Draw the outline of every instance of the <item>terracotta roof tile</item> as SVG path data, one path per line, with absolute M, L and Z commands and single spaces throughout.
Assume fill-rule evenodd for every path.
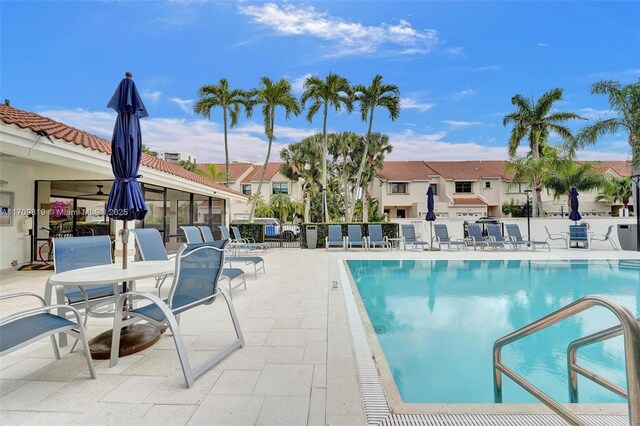
M 250 169 L 257 166 L 251 163 L 229 163 L 230 175 L 230 181 L 233 182 L 237 181 L 238 179 Z M 220 172 L 224 172 L 226 168 L 225 163 L 203 163 L 197 165 L 202 171 L 207 164 L 214 164 Z
M 453 197 L 454 206 L 455 205 L 487 205 L 487 203 L 481 199 L 477 197 Z
M 15 125 L 23 129 L 28 129 L 34 132 L 44 130 L 52 137 L 108 155 L 111 153 L 111 141 L 64 124 L 40 115 L 0 104 L 0 120 L 7 124 Z M 143 166 L 148 167 L 201 184 L 227 192 L 242 195 L 222 185 L 211 181 L 195 173 L 188 171 L 180 166 L 143 153 L 141 162 Z
M 380 172 L 381 177 L 389 181 L 405 181 L 428 180 L 430 175 L 438 174 L 423 161 L 385 161 L 383 169 Z
M 280 166 L 285 163 L 281 162 L 270 162 L 267 167 L 264 177 L 265 181 L 270 181 L 279 171 Z M 263 165 L 255 165 L 253 173 L 249 173 L 241 182 L 255 182 L 259 181 L 262 173 Z
M 498 160 L 496 161 L 447 161 L 427 162 L 427 164 L 442 176 L 448 179 L 458 180 L 463 179 L 479 179 L 489 177 L 494 177 L 507 178 L 506 163 Z

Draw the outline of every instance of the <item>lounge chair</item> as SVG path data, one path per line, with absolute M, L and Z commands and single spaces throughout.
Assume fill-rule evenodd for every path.
M 547 237 L 545 241 L 547 242 L 550 240 L 554 241 L 555 240 L 560 240 L 564 242 L 564 247 L 568 246 L 567 237 L 567 235 L 562 233 L 558 233 L 552 234 L 549 230 L 547 226 L 545 225 L 544 227 L 547 234 Z
M 271 244 L 267 243 L 261 243 L 257 242 L 252 238 L 243 238 L 240 229 L 236 226 L 232 226 L 231 228 L 235 238 L 235 242 L 242 243 L 253 245 L 256 249 L 265 251 L 266 252 L 271 248 Z
M 237 268 L 227 268 L 225 267 L 222 272 L 220 279 L 228 282 L 230 298 L 232 295 L 232 290 L 240 284 L 233 286 L 232 283 L 236 278 L 240 278 L 246 291 L 246 280 L 243 269 Z M 184 232 L 187 239 L 187 243 L 190 245 L 204 243 L 204 240 L 200 230 L 197 226 L 181 226 L 181 228 Z
M 383 237 L 382 232 L 382 226 L 378 224 L 369 224 L 368 227 L 368 234 L 369 234 L 367 243 L 368 243 L 369 248 L 375 248 L 376 246 L 390 250 L 391 250 L 392 246 L 387 237 Z
M 139 254 L 142 261 L 164 261 L 171 260 L 167 253 L 161 235 L 157 229 L 153 228 L 140 228 L 129 231 L 134 235 Z M 156 277 L 156 286 L 159 292 L 162 285 L 169 274 L 161 277 Z
M 339 246 L 344 249 L 346 248 L 344 236 L 343 238 L 342 233 L 342 229 L 341 225 L 328 225 L 328 234 L 325 238 L 325 247 L 327 251 L 331 247 Z
M 410 224 L 401 224 L 402 233 L 401 242 L 404 246 L 404 251 L 410 243 L 412 250 L 416 248 L 414 247 L 420 246 L 424 249 L 428 248 L 429 243 L 425 241 L 417 239 L 415 231 L 414 225 Z
M 159 327 L 167 325 L 173 337 L 187 387 L 192 387 L 196 378 L 210 369 L 235 350 L 244 347 L 245 343 L 233 304 L 227 292 L 217 285 L 223 269 L 225 248 L 229 240 L 183 246 L 176 255 L 176 266 L 173 282 L 167 299 L 162 300 L 152 293 L 131 292 L 119 296 L 115 310 L 120 313 L 126 300 L 131 299 L 139 302 L 145 300 L 151 303 L 128 311 L 127 316 L 115 315 L 110 366 L 117 366 L 119 351 L 120 329 L 139 321 L 146 321 Z M 188 310 L 215 302 L 221 294 L 226 302 L 234 328 L 236 337 L 220 351 L 195 368 L 191 367 L 187 349 L 179 327 L 177 317 Z
M 257 280 L 257 272 L 260 270 L 266 273 L 263 258 L 256 256 L 225 256 L 225 262 L 230 264 L 232 267 L 234 262 L 241 262 L 247 265 L 253 265 L 254 269 L 254 275 Z M 199 226 L 204 242 L 214 242 L 215 240 L 211 230 L 208 226 Z
M 468 245 L 474 247 L 475 251 L 478 247 L 484 248 L 488 248 L 490 247 L 496 249 L 505 247 L 504 242 L 500 241 L 494 241 L 488 238 L 485 238 L 482 234 L 481 227 L 477 224 L 472 223 L 467 225 L 467 231 L 468 235 L 465 239 Z
M 608 231 L 604 234 L 594 234 L 590 236 L 589 241 L 589 247 L 591 247 L 592 243 L 593 240 L 598 241 L 609 242 L 614 250 L 618 250 L 618 248 L 613 238 L 612 237 L 613 230 L 615 227 L 615 225 L 610 225 L 607 230 Z
M 14 293 L 0 296 L 0 300 L 21 297 L 33 297 L 40 301 L 42 307 L 29 309 L 6 316 L 0 319 L 0 356 L 4 356 L 30 344 L 49 336 L 52 344 L 54 355 L 57 360 L 61 359 L 55 337 L 56 333 L 65 333 L 81 342 L 91 378 L 96 380 L 96 373 L 92 361 L 90 351 L 86 337 L 81 315 L 79 311 L 71 306 L 59 304 L 55 305 L 47 305 L 43 297 L 32 293 Z M 54 315 L 50 311 L 54 309 L 64 312 L 73 314 L 75 321 L 71 321 L 64 316 Z
M 536 250 L 536 246 L 546 246 L 550 252 L 550 244 L 546 241 L 524 240 L 522 236 L 518 224 L 506 224 L 505 226 L 510 239 L 512 244 L 516 247 L 520 246 L 524 243 L 527 247 L 530 247 L 534 250 Z
M 590 249 L 588 231 L 587 225 L 569 225 L 569 234 L 567 242 L 567 247 L 569 250 L 574 242 L 577 248 L 580 243 L 585 248 Z
M 502 242 L 501 248 L 505 249 L 508 244 L 515 251 L 515 245 L 512 245 L 510 239 L 507 237 L 503 236 L 502 232 L 501 225 L 493 223 L 493 224 L 489 223 L 487 226 L 487 230 L 488 236 L 490 241 L 498 242 Z
M 361 229 L 361 225 L 348 225 L 347 248 L 353 248 L 354 246 L 364 248 L 362 249 L 367 249 L 367 242 L 362 238 Z
M 458 240 L 454 237 L 450 237 L 448 233 L 448 229 L 446 225 L 442 224 L 434 224 L 434 229 L 435 235 L 432 240 L 432 246 L 436 243 L 438 244 L 438 248 L 441 249 L 443 244 L 446 244 L 450 251 L 452 247 L 456 247 L 459 251 L 461 249 L 466 250 L 467 248 L 465 241 Z

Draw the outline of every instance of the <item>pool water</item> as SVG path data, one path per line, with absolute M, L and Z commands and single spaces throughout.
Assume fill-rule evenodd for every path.
M 492 347 L 495 340 L 587 294 L 609 295 L 640 316 L 640 261 L 413 261 L 403 260 L 385 261 L 349 260 L 348 265 L 404 403 L 493 403 Z M 615 316 L 604 308 L 596 307 L 503 348 L 503 362 L 556 400 L 568 403 L 566 359 L 566 347 L 572 340 L 617 324 Z M 579 363 L 622 386 L 626 384 L 622 336 L 579 350 Z M 579 381 L 580 402 L 621 402 L 625 400 L 581 377 Z M 538 402 L 504 375 L 504 402 Z

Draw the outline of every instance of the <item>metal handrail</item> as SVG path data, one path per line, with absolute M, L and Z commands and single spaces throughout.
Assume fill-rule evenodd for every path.
M 596 295 L 588 295 L 562 308 L 499 339 L 494 343 L 493 352 L 494 399 L 496 403 L 502 403 L 502 372 L 522 387 L 569 423 L 576 426 L 581 426 L 585 424 L 575 414 L 527 381 L 515 372 L 502 364 L 502 348 L 507 345 L 577 314 L 594 306 L 603 306 L 615 314 L 621 324 L 624 340 L 627 383 L 629 422 L 630 426 L 640 426 L 640 327 L 634 315 L 624 306 L 620 303 L 607 297 Z
M 605 379 L 585 368 L 577 365 L 577 351 L 582 348 L 596 343 L 605 341 L 619 336 L 623 334 L 623 328 L 621 324 L 592 334 L 575 340 L 568 345 L 567 352 L 567 359 L 569 379 L 569 394 L 571 403 L 579 403 L 578 386 L 578 373 L 622 397 L 628 399 L 626 390 L 618 386 L 609 380 Z M 636 318 L 636 322 L 640 323 L 640 318 Z

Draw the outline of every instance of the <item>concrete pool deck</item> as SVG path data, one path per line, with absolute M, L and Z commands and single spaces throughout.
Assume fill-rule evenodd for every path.
M 340 287 L 332 289 L 332 281 L 340 281 L 339 260 L 347 259 L 639 259 L 638 253 L 603 250 L 567 250 L 557 247 L 550 252 L 495 252 L 475 251 L 460 252 L 362 251 L 277 249 L 265 256 L 266 272 L 253 279 L 253 271 L 247 274 L 247 290 L 235 290 L 233 299 L 247 344 L 197 380 L 192 389 L 186 389 L 171 336 L 163 335 L 158 344 L 138 354 L 121 359 L 117 367 L 110 369 L 107 361 L 96 362 L 98 380 L 90 380 L 82 353 L 67 354 L 68 348 L 62 350 L 63 359 L 55 361 L 48 341 L 44 340 L 0 359 L 0 423 L 4 425 L 21 424 L 216 424 L 355 425 L 367 423 L 367 414 L 363 405 L 353 343 L 343 292 Z M 233 332 L 223 303 L 215 303 L 183 315 L 181 325 L 192 360 L 224 345 Z M 28 291 L 42 294 L 49 271 L 11 271 L 2 271 L 0 294 Z M 33 306 L 22 300 L 2 301 L 0 310 L 3 315 Z M 89 335 L 94 336 L 109 328 L 110 320 L 89 318 Z M 155 279 L 139 281 L 138 290 L 153 291 Z M 520 424 L 561 424 L 556 416 L 544 416 L 548 422 Z M 472 423 L 434 423 L 435 424 L 476 424 Z

